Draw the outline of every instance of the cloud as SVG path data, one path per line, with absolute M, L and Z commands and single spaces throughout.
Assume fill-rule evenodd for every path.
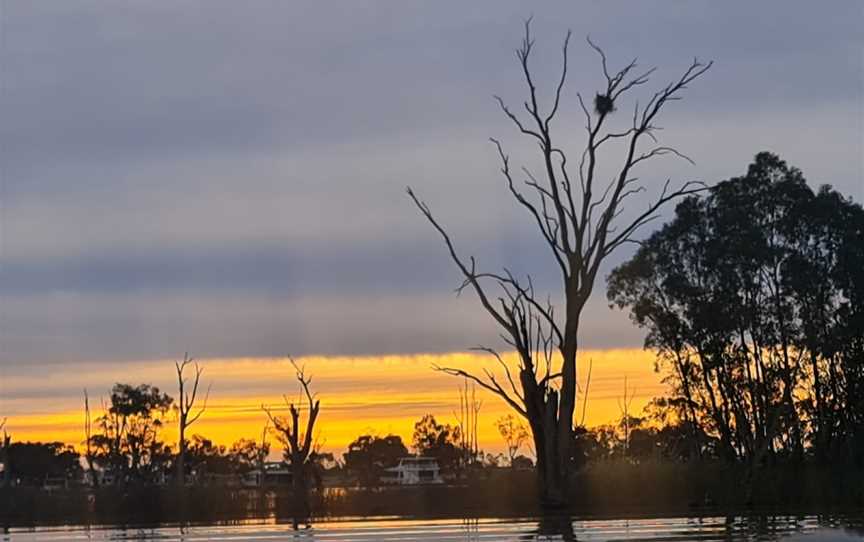
M 528 220 L 508 198 L 488 136 L 499 136 L 517 163 L 537 167 L 534 146 L 518 137 L 490 99 L 495 92 L 517 107 L 525 92 L 512 54 L 526 7 L 518 2 L 406 4 L 264 3 L 251 7 L 233 2 L 129 4 L 96 1 L 66 4 L 5 3 L 0 136 L 2 188 L 0 222 L 0 320 L 3 367 L 51 361 L 161 357 L 194 347 L 215 355 L 448 351 L 495 339 L 497 332 L 471 297 L 453 298 L 458 278 L 437 237 L 406 199 L 404 187 L 412 184 L 453 233 L 461 252 L 494 269 L 505 263 L 535 276 L 542 288 L 555 288 L 555 271 Z M 598 85 L 597 58 L 580 40 L 589 33 L 617 64 L 638 55 L 642 64 L 660 66 L 653 88 L 677 74 L 694 55 L 716 60 L 716 67 L 668 109 L 663 137 L 695 159 L 698 166 L 663 161 L 642 172 L 649 185 L 665 178 L 719 180 L 742 172 L 756 151 L 771 149 L 802 170 L 814 184 L 829 183 L 860 201 L 864 200 L 861 4 L 841 1 L 830 8 L 802 2 L 735 6 L 696 2 L 661 11 L 654 6 L 610 3 L 545 6 L 535 12 L 537 76 L 544 88 L 557 77 L 562 34 L 571 26 L 575 35 L 568 91 L 557 130 L 569 148 L 577 149 L 584 133 L 574 91 L 592 92 Z M 584 320 L 583 342 L 591 347 L 639 345 L 641 337 L 622 314 L 607 310 L 600 283 Z M 622 251 L 602 271 L 627 257 Z
M 47 362 L 118 361 L 169 358 L 188 350 L 207 357 L 230 356 L 268 357 L 286 355 L 369 355 L 387 353 L 460 351 L 481 344 L 500 346 L 498 330 L 472 297 L 434 294 L 356 294 L 289 296 L 241 293 L 161 293 L 145 292 L 118 294 L 69 293 L 59 292 L 17 297 L 4 296 L 4 351 L 2 360 L 8 375 Z M 641 345 L 641 332 L 629 326 L 623 313 L 607 309 L 598 299 L 585 308 L 591 316 L 582 326 L 582 345 L 587 348 L 605 348 Z M 53 370 L 62 374 L 63 364 Z

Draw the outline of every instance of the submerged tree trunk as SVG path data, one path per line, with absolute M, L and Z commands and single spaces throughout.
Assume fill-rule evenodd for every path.
M 550 392 L 549 404 L 547 408 L 550 424 L 557 424 L 556 440 L 555 444 L 557 469 L 549 475 L 557 477 L 557 482 L 551 486 L 556 492 L 550 495 L 549 505 L 560 506 L 569 501 L 569 486 L 572 461 L 573 431 L 573 421 L 577 396 L 577 373 L 576 375 L 578 319 L 582 308 L 580 303 L 573 315 L 569 316 L 565 328 L 572 328 L 569 336 L 565 336 L 565 343 L 562 352 L 561 382 L 560 399 L 554 391 Z
M 308 525 L 311 520 L 311 508 L 309 500 L 308 484 L 306 479 L 305 458 L 292 457 L 291 463 L 292 483 L 292 519 L 294 528 L 297 529 L 301 523 Z
M 561 463 L 557 460 L 558 438 L 557 426 L 549 426 L 543 424 L 536 428 L 532 428 L 533 437 L 537 458 L 535 471 L 537 482 L 538 498 L 542 507 L 546 509 L 558 509 L 565 505 L 567 501 L 566 473 L 561 471 Z

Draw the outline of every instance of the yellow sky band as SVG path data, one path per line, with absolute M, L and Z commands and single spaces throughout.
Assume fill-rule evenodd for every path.
M 432 371 L 433 364 L 472 369 L 497 368 L 493 358 L 473 352 L 463 353 L 371 356 L 311 356 L 296 358 L 313 377 L 312 387 L 323 403 L 317 435 L 322 450 L 340 453 L 360 434 L 399 434 L 409 443 L 414 422 L 426 413 L 434 414 L 440 422 L 455 423 L 462 380 Z M 59 441 L 78 446 L 83 439 L 83 388 L 88 388 L 94 417 L 101 412 L 100 398 L 107 398 L 113 382 L 151 383 L 176 396 L 172 359 L 115 364 L 82 363 L 73 368 L 64 365 L 63 378 L 45 381 L 44 375 L 8 377 L 0 387 L 0 416 L 8 417 L 8 429 L 17 441 Z M 188 433 L 204 435 L 220 444 L 228 444 L 241 438 L 259 439 L 266 418 L 260 406 L 284 407 L 283 394 L 296 399 L 298 390 L 292 366 L 283 358 L 199 359 L 205 370 L 202 383 L 213 383 L 207 411 Z M 638 349 L 583 350 L 579 362 L 580 385 L 585 387 L 590 361 L 592 369 L 585 423 L 590 426 L 612 422 L 621 417 L 620 404 L 624 394 L 624 378 L 634 399 L 630 411 L 639 414 L 650 399 L 666 392 L 659 373 L 654 372 L 654 353 Z M 477 398 L 483 401 L 480 417 L 479 436 L 482 449 L 497 453 L 504 447 L 493 422 L 511 410 L 498 398 L 479 388 Z M 167 441 L 177 440 L 173 426 L 164 431 Z M 576 418 L 582 418 L 584 396 L 580 395 Z M 513 353 L 504 357 L 513 362 Z

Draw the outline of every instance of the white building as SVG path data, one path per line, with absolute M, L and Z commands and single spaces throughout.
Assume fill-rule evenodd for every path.
M 429 457 L 406 457 L 401 459 L 396 467 L 386 469 L 387 475 L 382 481 L 395 484 L 404 485 L 435 484 L 442 484 L 444 482 L 440 474 L 440 468 L 436 459 Z

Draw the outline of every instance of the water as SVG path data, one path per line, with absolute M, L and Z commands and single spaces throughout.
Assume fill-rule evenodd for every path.
M 566 518 L 499 520 L 409 520 L 389 519 L 325 522 L 306 530 L 294 531 L 289 524 L 254 523 L 226 526 L 162 527 L 150 529 L 131 529 L 70 527 L 23 529 L 13 529 L 0 537 L 5 542 L 78 540 L 83 541 L 134 540 L 182 541 L 186 542 L 210 540 L 237 541 L 373 542 L 450 541 L 480 542 L 493 541 L 654 541 L 658 542 L 779 540 L 821 542 L 851 540 L 864 540 L 864 536 L 842 527 L 849 522 L 809 517 L 723 517 L 605 520 L 574 520 Z

